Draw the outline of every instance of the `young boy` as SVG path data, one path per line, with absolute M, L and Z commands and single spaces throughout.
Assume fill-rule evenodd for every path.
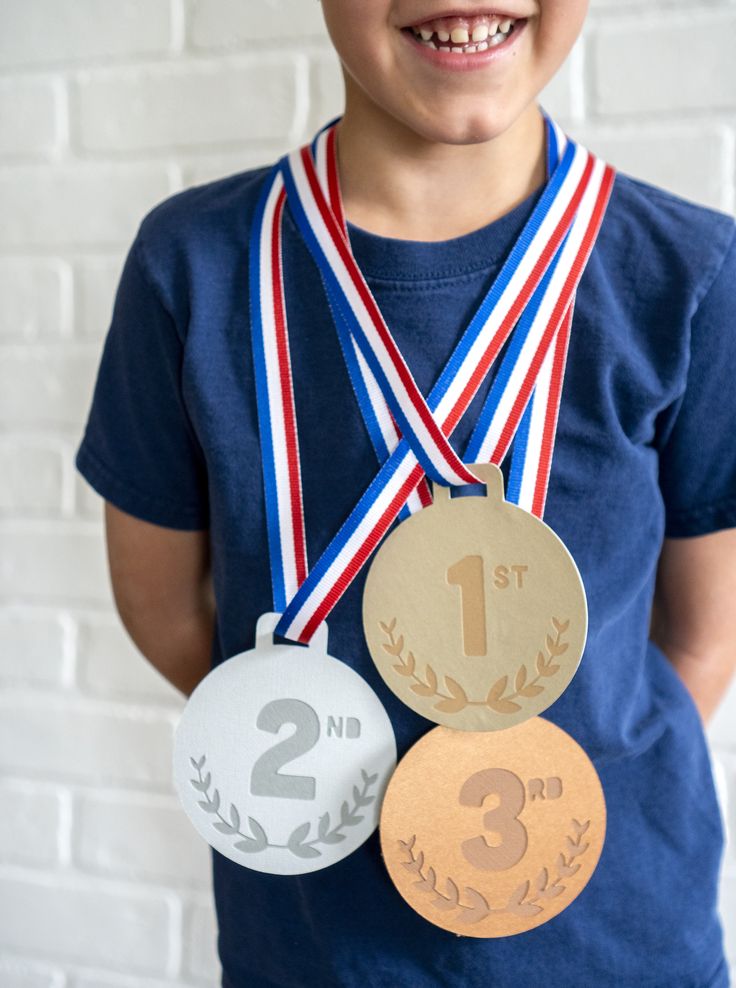
M 383 866 L 377 834 L 339 864 L 298 877 L 262 874 L 212 853 L 225 988 L 366 988 L 664 986 L 676 988 L 724 988 L 729 984 L 715 902 L 723 833 L 703 727 L 729 683 L 734 663 L 736 568 L 736 400 L 732 382 L 736 356 L 736 225 L 733 219 L 617 173 L 602 228 L 577 293 L 545 520 L 567 544 L 581 571 L 590 610 L 586 651 L 573 681 L 545 716 L 571 734 L 593 761 L 605 792 L 608 828 L 601 858 L 587 886 L 560 915 L 519 935 L 484 939 L 456 935 L 426 921 L 401 899 Z M 124 624 L 145 656 L 188 696 L 212 666 L 253 646 L 256 618 L 273 608 L 249 317 L 248 232 L 268 169 L 254 169 L 186 190 L 157 205 L 144 219 L 126 260 L 77 467 L 105 499 L 108 549 L 115 599 Z M 471 0 L 452 6 L 429 0 L 322 0 L 327 27 L 344 67 L 347 105 L 337 128 L 339 178 L 352 251 L 423 394 L 427 393 L 545 188 L 545 125 L 536 97 L 564 61 L 585 20 L 586 0 L 503 0 L 498 7 Z M 304 493 L 308 559 L 318 559 L 376 473 L 377 463 L 350 382 L 319 276 L 287 205 L 283 222 L 283 261 Z M 365 647 L 360 612 L 364 568 L 329 616 L 330 652 L 352 666 L 376 690 L 393 723 L 400 759 L 431 726 L 386 689 Z M 490 384 L 485 382 L 451 439 L 463 451 Z

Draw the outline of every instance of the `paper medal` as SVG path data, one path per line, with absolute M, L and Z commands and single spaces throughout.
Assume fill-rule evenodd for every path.
M 433 924 L 462 935 L 486 938 L 514 935 L 546 923 L 567 907 L 586 886 L 596 867 L 605 838 L 606 810 L 602 788 L 594 767 L 582 748 L 563 730 L 543 718 L 535 718 L 503 731 L 479 733 L 458 732 L 441 726 L 431 730 L 406 753 L 393 775 L 384 799 L 380 823 L 381 846 L 385 864 L 400 894 L 416 912 Z
M 373 690 L 353 669 L 327 654 L 327 628 L 324 624 L 308 647 L 274 644 L 272 632 L 278 620 L 277 614 L 264 614 L 257 623 L 255 649 L 230 657 L 210 671 L 189 697 L 175 732 L 173 760 L 174 783 L 183 806 L 195 828 L 215 849 L 237 863 L 258 871 L 284 875 L 307 873 L 327 867 L 355 851 L 376 829 L 384 789 L 397 761 L 395 739 L 389 717 Z
M 587 610 L 583 583 L 571 554 L 551 528 L 533 514 L 504 500 L 502 471 L 493 464 L 473 464 L 472 469 L 486 486 L 487 495 L 451 497 L 447 486 L 433 485 L 434 502 L 398 525 L 381 546 L 370 567 L 363 595 L 363 629 L 371 656 L 387 684 L 406 705 L 431 720 L 466 732 L 506 729 L 540 713 L 562 694 L 577 669 L 586 642 Z

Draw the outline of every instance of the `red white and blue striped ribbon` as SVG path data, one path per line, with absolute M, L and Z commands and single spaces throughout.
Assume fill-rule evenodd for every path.
M 374 375 L 362 354 L 348 326 L 340 316 L 336 302 L 332 298 L 329 283 L 323 281 L 326 293 L 330 300 L 338 336 L 349 375 L 365 424 L 373 445 L 379 464 L 383 463 L 396 446 L 401 436 L 399 429 Z M 349 247 L 349 238 L 340 193 L 337 166 L 335 121 L 331 121 L 312 139 L 311 150 L 317 175 L 326 198 L 345 239 Z M 423 479 L 416 491 L 412 492 L 400 515 L 402 519 L 431 504 L 432 498 L 427 481 Z
M 447 440 L 515 325 L 526 326 L 512 364 L 504 360 L 484 407 L 485 419 L 470 441 L 488 458 L 500 463 L 523 416 L 525 435 L 521 493 L 530 488 L 539 505 L 539 483 L 526 484 L 526 464 L 534 463 L 533 450 L 548 451 L 547 474 L 557 412 L 550 413 L 549 402 L 559 399 L 574 294 L 603 217 L 615 173 L 573 142 L 567 142 L 534 213 L 425 403 L 415 384 L 394 395 L 390 387 L 400 388 L 409 372 L 394 345 L 350 252 L 343 221 L 330 209 L 329 176 L 326 196 L 308 147 L 283 159 L 266 184 L 254 221 L 251 255 L 251 301 L 259 411 L 268 510 L 269 540 L 274 576 L 274 606 L 283 613 L 277 632 L 306 643 L 313 635 L 424 478 L 426 468 L 444 471 L 443 481 L 467 483 L 473 472 L 456 470 L 442 443 L 436 441 L 438 430 L 453 457 L 458 459 Z M 393 415 L 408 428 L 343 526 L 294 594 L 290 589 L 304 570 L 282 556 L 303 541 L 303 518 L 297 509 L 298 455 L 289 372 L 280 341 L 286 334 L 279 266 L 274 263 L 276 248 L 275 226 L 283 206 L 282 174 L 289 196 L 289 204 L 357 346 Z M 549 121 L 548 141 L 560 140 L 561 132 Z M 536 384 L 540 400 L 527 408 Z M 263 313 L 269 303 L 275 309 L 275 318 Z

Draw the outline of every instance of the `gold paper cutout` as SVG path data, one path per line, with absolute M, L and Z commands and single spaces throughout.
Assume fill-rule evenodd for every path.
M 587 607 L 581 578 L 569 551 L 549 526 L 528 512 L 504 500 L 502 471 L 494 464 L 474 464 L 471 469 L 487 487 L 486 496 L 451 498 L 447 487 L 434 485 L 434 503 L 400 524 L 377 552 L 368 574 L 363 597 L 363 623 L 368 648 L 385 682 L 406 705 L 431 720 L 464 731 L 484 731 L 508 728 L 540 713 L 558 698 L 572 679 L 583 651 L 587 630 Z
M 606 814 L 605 801 L 596 770 L 581 747 L 563 729 L 537 716 L 508 730 L 475 734 L 436 727 L 419 740 L 401 760 L 388 785 L 381 812 L 380 833 L 384 861 L 395 886 L 410 906 L 431 923 L 456 933 L 485 938 L 518 934 L 547 922 L 562 911 L 583 890 L 596 867 L 605 838 Z

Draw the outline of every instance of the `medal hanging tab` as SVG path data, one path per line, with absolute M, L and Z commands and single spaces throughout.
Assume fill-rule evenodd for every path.
M 316 871 L 342 860 L 364 843 L 377 827 L 383 794 L 396 763 L 396 744 L 390 720 L 374 691 L 351 667 L 329 655 L 327 623 L 307 646 L 274 643 L 274 631 L 284 607 L 308 573 L 297 424 L 290 363 L 281 262 L 280 227 L 285 195 L 277 173 L 267 195 L 260 201 L 252 232 L 251 269 L 252 336 L 274 608 L 257 621 L 255 648 L 228 658 L 207 675 L 190 696 L 176 729 L 173 761 L 176 790 L 191 822 L 212 847 L 240 865 L 270 874 L 293 875 Z

